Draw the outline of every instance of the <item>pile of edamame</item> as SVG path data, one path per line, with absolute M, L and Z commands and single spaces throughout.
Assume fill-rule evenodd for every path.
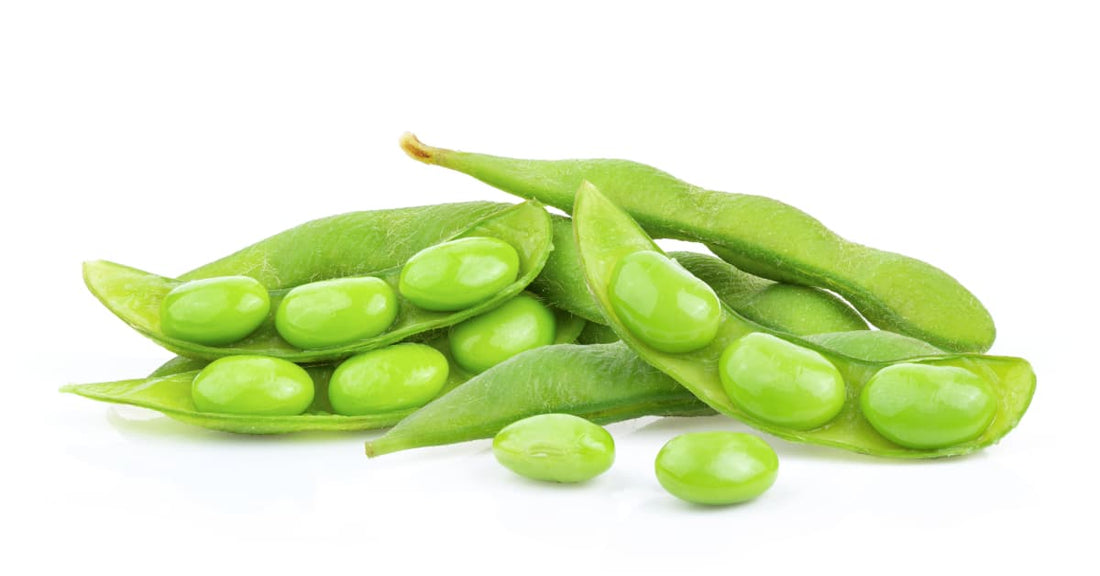
M 62 390 L 97 400 L 149 408 L 189 424 L 235 433 L 276 434 L 316 430 L 390 430 L 365 444 L 367 456 L 493 437 L 493 454 L 503 466 L 525 477 L 548 482 L 586 482 L 613 468 L 616 444 L 604 424 L 645 416 L 728 415 L 772 437 L 890 458 L 936 458 L 970 453 L 996 443 L 1019 423 L 1034 392 L 1035 374 L 1023 358 L 984 355 L 996 335 L 991 317 L 977 298 L 946 273 L 924 262 L 851 243 L 801 211 L 771 199 L 703 190 L 646 165 L 620 160 L 523 161 L 430 147 L 408 134 L 400 144 L 414 159 L 460 171 L 527 200 L 518 204 L 478 202 L 348 213 L 299 225 L 178 277 L 166 277 L 102 260 L 84 264 L 87 288 L 120 319 L 177 356 L 144 378 L 65 386 Z M 762 495 L 777 479 L 779 458 L 762 436 L 731 431 L 676 435 L 654 457 L 655 480 L 672 495 L 698 505 L 742 503 Z M 662 252 L 652 237 L 693 240 L 708 246 L 715 254 Z M 549 215 L 543 203 L 565 210 L 571 218 Z

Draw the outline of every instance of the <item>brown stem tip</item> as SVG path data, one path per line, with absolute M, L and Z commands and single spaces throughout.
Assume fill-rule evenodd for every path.
M 437 155 L 440 151 L 439 149 L 425 145 L 411 132 L 406 132 L 400 139 L 400 147 L 411 157 L 419 161 L 429 164 L 435 164 Z

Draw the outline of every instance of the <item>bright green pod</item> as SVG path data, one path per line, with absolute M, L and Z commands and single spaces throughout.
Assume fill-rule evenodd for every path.
M 599 187 L 610 200 L 627 212 L 653 236 L 704 243 L 721 258 L 754 275 L 788 283 L 820 287 L 840 294 L 877 327 L 923 339 L 945 350 L 963 352 L 985 351 L 992 345 L 996 332 L 993 319 L 975 295 L 944 271 L 916 259 L 867 247 L 843 238 L 807 213 L 769 197 L 705 190 L 648 165 L 617 159 L 576 159 L 552 161 L 508 158 L 431 147 L 407 133 L 400 144 L 413 159 L 464 173 L 514 195 L 541 201 L 572 214 L 578 188 L 585 180 Z
M 256 280 L 246 276 L 227 276 L 187 282 L 177 286 L 165 295 L 160 307 L 160 326 L 164 334 L 173 338 L 205 345 L 223 345 L 241 340 L 257 329 L 267 317 L 270 309 L 270 301 L 267 289 Z
M 778 471 L 778 458 L 769 445 L 761 439 L 749 434 L 730 432 L 700 432 L 678 435 L 663 446 L 655 460 L 655 470 L 659 483 L 671 494 L 688 502 L 707 505 L 726 505 L 744 502 L 760 496 L 774 484 Z
M 764 333 L 750 333 L 734 341 L 723 352 L 719 361 L 719 374 L 723 385 L 731 400 L 743 409 L 760 419 L 799 430 L 813 429 L 825 424 L 837 416 L 845 404 L 846 392 L 843 376 L 831 362 L 818 352 Z
M 981 376 L 963 368 L 904 363 L 887 367 L 874 374 L 863 389 L 860 399 L 861 411 L 873 427 L 881 434 L 899 445 L 916 449 L 935 449 L 949 447 L 978 438 L 990 425 L 996 412 L 996 400 L 990 384 Z
M 621 321 L 633 334 L 653 348 L 670 353 L 688 352 L 708 345 L 715 338 L 721 318 L 721 305 L 713 290 L 703 282 L 693 276 L 672 260 L 655 251 L 639 251 L 622 258 L 616 266 L 607 289 L 611 304 Z
M 451 352 L 456 363 L 464 369 L 474 373 L 479 373 L 524 351 L 554 343 L 556 332 L 555 314 L 546 306 L 530 295 L 522 294 L 495 309 L 456 325 L 450 331 Z
M 389 412 L 422 406 L 437 396 L 448 380 L 449 366 L 447 359 L 441 352 L 428 345 L 413 343 L 404 343 L 359 354 L 341 363 L 335 370 L 329 383 L 328 395 L 335 413 L 352 416 Z
M 493 439 L 493 451 L 496 459 L 505 467 L 522 476 L 533 479 L 553 482 L 572 483 L 587 481 L 607 471 L 614 463 L 614 442 L 612 436 L 602 427 L 580 417 L 567 414 L 543 414 L 523 419 L 505 427 Z
M 394 322 L 398 312 L 398 302 L 393 289 L 383 280 L 373 277 L 362 277 L 326 280 L 303 285 L 290 290 L 282 300 L 276 313 L 275 326 L 280 336 L 292 345 L 302 349 L 319 349 L 351 343 L 381 334 Z
M 399 282 L 399 290 L 402 296 L 418 307 L 435 311 L 455 311 L 465 309 L 488 299 L 516 280 L 519 269 L 519 256 L 511 245 L 499 239 L 486 237 L 468 237 L 436 245 L 425 249 L 412 256 L 402 269 Z
M 608 286 L 620 260 L 642 250 L 661 252 L 659 248 L 631 218 L 589 184 L 578 190 L 574 219 L 579 252 L 589 286 L 608 324 L 644 361 L 666 373 L 714 409 L 768 433 L 789 440 L 829 446 L 875 455 L 903 458 L 930 458 L 966 454 L 993 444 L 1014 428 L 1027 409 L 1035 388 L 1035 375 L 1028 362 L 1019 358 L 945 352 L 904 339 L 881 332 L 854 332 L 834 338 L 811 339 L 770 330 L 724 307 L 718 334 L 708 346 L 691 352 L 674 354 L 657 350 L 638 338 L 621 320 L 612 304 Z M 860 409 L 860 395 L 870 379 L 877 371 L 906 359 L 904 363 L 963 368 L 983 377 L 991 387 L 996 414 L 989 426 L 976 437 L 944 447 L 920 449 L 900 445 L 876 430 Z M 751 333 L 765 333 L 820 353 L 842 373 L 847 394 L 842 411 L 825 425 L 805 430 L 761 418 L 729 398 L 718 368 L 723 353 L 731 343 Z
M 308 372 L 294 363 L 281 359 L 259 356 L 230 356 L 213 361 L 195 376 L 191 388 L 193 402 L 198 411 L 248 415 L 276 416 L 301 414 L 310 406 L 314 397 L 314 383 Z

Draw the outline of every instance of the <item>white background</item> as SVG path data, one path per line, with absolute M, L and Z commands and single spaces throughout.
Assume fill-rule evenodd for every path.
M 599 572 L 732 573 L 987 573 L 1009 569 L 1082 572 L 1095 568 L 1097 392 L 1097 194 L 1100 190 L 1100 16 L 1091 2 L 869 2 L 649 3 L 236 2 L 5 2 L 0 9 L 1 337 L 4 366 L 2 521 L 7 574 L 82 569 L 114 573 L 415 573 L 472 567 L 483 573 Z M 656 450 L 673 435 L 695 429 L 745 429 L 724 417 L 615 424 L 619 460 L 610 472 L 584 487 L 545 486 L 516 477 L 496 464 L 485 441 L 366 460 L 361 443 L 375 433 L 254 438 L 215 433 L 57 393 L 60 384 L 141 376 L 170 356 L 114 319 L 81 286 L 80 261 L 101 257 L 172 276 L 310 218 L 346 211 L 465 200 L 510 198 L 471 179 L 406 159 L 396 143 L 410 129 L 429 144 L 522 157 L 621 157 L 644 161 L 709 188 L 770 195 L 807 210 L 850 239 L 928 260 L 955 275 L 982 298 L 999 323 L 995 353 L 1028 357 L 1040 378 L 1028 417 L 1000 444 L 970 458 L 922 463 L 889 462 L 769 439 L 781 457 L 780 479 L 769 493 L 749 505 L 715 510 L 686 506 L 662 492 L 651 471 Z

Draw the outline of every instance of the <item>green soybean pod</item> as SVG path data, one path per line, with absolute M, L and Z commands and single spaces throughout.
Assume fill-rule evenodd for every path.
M 567 414 L 543 414 L 526 418 L 508 425 L 497 434 L 493 441 L 493 451 L 498 462 L 519 475 L 538 480 L 565 483 L 573 483 L 587 481 L 607 471 L 614 463 L 614 442 L 612 436 L 602 427 L 580 417 Z
M 968 370 L 983 378 L 993 392 L 997 412 L 991 424 L 977 437 L 948 446 L 920 449 L 903 446 L 876 431 L 861 411 L 858 399 L 867 382 L 876 372 L 900 361 L 887 350 L 878 358 L 871 358 L 873 349 L 860 355 L 848 355 L 795 335 L 776 332 L 747 320 L 724 306 L 717 336 L 707 347 L 684 353 L 668 353 L 651 347 L 631 332 L 615 313 L 608 290 L 613 272 L 621 259 L 639 251 L 659 251 L 658 247 L 630 217 L 591 186 L 587 184 L 578 191 L 574 222 L 582 262 L 588 283 L 606 319 L 619 336 L 644 360 L 670 376 L 715 410 L 739 419 L 756 428 L 785 439 L 835 447 L 862 453 L 901 458 L 927 458 L 966 454 L 993 444 L 1013 429 L 1026 411 L 1034 392 L 1035 374 L 1024 359 L 973 354 L 945 353 L 904 361 L 931 366 L 952 366 Z M 804 430 L 760 418 L 732 399 L 723 385 L 718 367 L 723 353 L 729 345 L 745 335 L 758 332 L 771 335 L 819 353 L 835 366 L 843 377 L 847 392 L 845 404 L 838 415 L 823 426 Z
M 732 400 L 746 411 L 763 420 L 795 429 L 806 430 L 824 425 L 838 415 L 846 402 L 846 390 L 843 377 L 838 369 L 820 353 L 768 334 L 756 332 L 748 334 L 732 342 L 723 352 L 719 361 L 719 374 L 723 385 Z
M 609 300 L 621 322 L 634 334 L 655 349 L 671 353 L 682 353 L 702 348 L 711 342 L 716 335 L 721 317 L 720 303 L 713 290 L 674 261 L 655 251 L 638 251 L 622 258 L 613 271 L 608 288 Z
M 160 309 L 160 327 L 166 335 L 186 341 L 209 345 L 222 345 L 238 341 L 255 331 L 267 317 L 271 306 L 267 289 L 254 279 L 243 276 L 228 276 L 187 282 L 176 286 L 164 296 Z
M 181 355 L 210 360 L 226 356 L 247 354 L 277 357 L 301 363 L 318 363 L 342 359 L 360 352 L 393 344 L 423 333 L 448 327 L 496 307 L 522 292 L 541 270 L 552 249 L 550 219 L 542 204 L 526 202 L 502 210 L 474 223 L 459 233 L 455 239 L 469 237 L 494 237 L 511 244 L 520 256 L 520 274 L 512 283 L 488 300 L 460 311 L 442 312 L 421 309 L 399 298 L 398 315 L 388 330 L 374 336 L 322 348 L 303 348 L 293 345 L 280 335 L 274 319 L 269 318 L 244 340 L 224 346 L 211 346 L 174 338 L 164 334 L 159 321 L 160 306 L 166 295 L 184 282 L 105 261 L 85 262 L 84 279 L 89 290 L 114 314 L 137 331 L 169 350 Z M 401 267 L 377 271 L 369 276 L 385 281 L 393 290 L 398 286 Z M 268 292 L 273 306 L 277 309 L 290 290 L 279 289 Z M 305 251 L 313 248 L 306 246 L 298 249 Z
M 479 374 L 410 415 L 380 437 L 366 443 L 366 455 L 373 457 L 409 449 L 491 438 L 509 424 L 534 415 L 550 413 L 568 413 L 602 425 L 649 415 L 713 415 L 713 411 L 675 381 L 644 362 L 621 342 L 601 345 L 552 345 L 524 352 Z
M 449 370 L 447 358 L 438 350 L 428 345 L 413 343 L 403 343 L 363 353 L 352 357 L 337 366 L 330 380 L 328 391 L 330 403 L 336 413 L 352 416 L 390 412 L 422 406 L 437 396 L 447 382 Z
M 292 288 L 280 302 L 275 319 L 276 330 L 282 338 L 292 345 L 302 349 L 318 349 L 347 344 L 377 336 L 385 331 L 394 321 L 398 312 L 398 303 L 393 288 L 383 280 L 373 277 L 333 279 L 311 283 Z
M 985 379 L 964 368 L 903 363 L 886 367 L 874 374 L 863 389 L 860 399 L 861 412 L 878 432 L 899 445 L 917 449 L 935 449 L 955 445 L 979 437 L 989 426 L 997 411 L 993 389 Z
M 285 415 L 240 414 L 199 411 L 192 397 L 192 385 L 196 376 L 211 362 L 181 357 L 176 357 L 164 364 L 151 375 L 143 378 L 62 386 L 61 391 L 104 402 L 135 406 L 157 411 L 174 420 L 208 429 L 241 434 L 281 434 L 320 431 L 349 431 L 372 430 L 391 427 L 417 411 L 418 407 L 404 408 L 374 413 L 350 416 L 336 413 L 330 402 L 330 382 L 336 364 L 328 363 L 303 367 L 311 377 L 315 392 L 312 402 L 304 413 Z M 456 366 L 448 365 L 447 380 L 439 394 L 456 388 L 469 379 L 469 375 Z M 431 346 L 446 356 L 447 344 L 445 338 L 430 341 Z
M 320 280 L 371 275 L 378 271 L 399 267 L 420 250 L 454 238 L 479 222 L 510 209 L 510 204 L 486 202 L 465 202 L 413 207 L 352 212 L 312 220 L 270 236 L 251 245 L 179 276 L 182 281 L 224 276 L 241 275 L 255 278 L 270 290 L 285 289 Z
M 630 161 L 601 159 L 548 161 L 511 159 L 426 146 L 409 133 L 400 140 L 403 148 L 413 159 L 465 173 L 511 194 L 541 201 L 572 214 L 577 188 L 585 181 L 590 181 L 637 220 L 651 235 L 705 243 L 719 256 L 747 272 L 774 280 L 829 289 L 843 296 L 872 323 L 884 329 L 913 336 L 947 350 L 962 352 L 987 351 L 996 337 L 992 317 L 976 297 L 947 273 L 922 261 L 860 245 L 844 239 L 811 216 L 791 206 L 766 197 L 710 191 L 689 184 L 655 168 Z
M 663 446 L 655 460 L 655 470 L 659 483 L 671 494 L 688 502 L 707 505 L 727 505 L 745 502 L 761 495 L 773 485 L 778 473 L 778 458 L 770 446 L 758 437 L 749 434 L 730 432 L 700 432 L 678 435 Z
M 527 294 L 522 294 L 492 310 L 453 326 L 450 331 L 451 352 L 458 365 L 473 373 L 481 372 L 521 352 L 554 343 L 556 331 L 554 313 L 537 299 Z
M 481 237 L 467 237 L 426 248 L 410 258 L 401 271 L 399 288 L 401 295 L 417 306 L 425 309 L 439 311 L 452 311 L 461 310 L 486 300 L 513 282 L 519 272 L 519 257 L 515 249 L 508 243 L 495 238 Z
M 279 359 L 260 356 L 232 356 L 216 360 L 201 370 L 194 378 L 191 389 L 195 407 L 198 411 L 250 415 L 282 416 L 300 414 L 310 406 L 314 397 L 314 383 L 308 372 L 294 363 Z

